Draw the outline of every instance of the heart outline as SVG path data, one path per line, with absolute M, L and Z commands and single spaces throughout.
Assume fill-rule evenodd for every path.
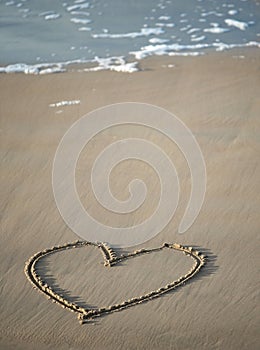
M 81 324 L 90 319 L 117 311 L 151 300 L 179 287 L 195 276 L 206 263 L 206 256 L 191 247 L 184 246 L 176 243 L 165 243 L 161 246 L 157 248 L 143 249 L 117 256 L 114 250 L 107 243 L 97 243 L 86 241 L 78 241 L 64 244 L 40 251 L 31 256 L 25 264 L 24 272 L 27 278 L 34 287 L 47 296 L 48 299 L 52 299 L 53 302 L 57 303 L 73 312 L 78 313 L 78 318 Z M 144 295 L 132 298 L 128 301 L 124 301 L 119 304 L 109 305 L 111 306 L 95 309 L 87 309 L 67 300 L 57 293 L 37 274 L 36 265 L 42 258 L 60 251 L 76 248 L 81 248 L 87 246 L 93 246 L 100 249 L 104 259 L 104 267 L 111 267 L 119 262 L 138 255 L 165 249 L 172 249 L 183 252 L 185 254 L 190 256 L 195 262 L 194 264 L 188 273 L 171 282 L 155 291 L 152 291 Z

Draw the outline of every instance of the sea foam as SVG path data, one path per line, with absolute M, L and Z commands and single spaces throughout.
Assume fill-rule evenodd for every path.
M 214 48 L 218 51 L 221 51 L 235 48 L 252 47 L 256 47 L 260 48 L 260 43 L 253 41 L 242 44 L 227 44 L 223 42 L 213 42 L 212 44 L 206 43 L 191 44 L 189 45 L 174 44 L 148 45 L 143 47 L 139 50 L 130 52 L 138 61 L 146 57 L 153 55 L 185 56 L 195 56 L 202 55 L 205 53 L 201 50 L 206 49 Z
M 67 66 L 74 64 L 97 64 L 93 67 L 83 69 L 83 71 L 92 71 L 109 70 L 118 72 L 131 73 L 138 71 L 137 62 L 133 62 L 127 63 L 122 55 L 118 57 L 101 58 L 96 57 L 92 60 L 84 60 L 84 59 L 65 61 L 67 62 L 53 63 L 45 63 L 32 65 L 28 65 L 23 63 L 19 63 L 11 65 L 4 67 L 0 67 L 0 73 L 20 73 L 36 75 L 42 75 L 54 73 L 59 73 L 64 72 L 68 70 Z M 80 68 L 75 71 L 82 71 L 82 69 Z
M 77 24 L 87 24 L 91 22 L 91 20 L 87 19 L 75 18 L 71 18 L 70 21 Z
M 138 71 L 137 62 L 126 63 L 126 62 L 123 56 L 119 57 L 102 58 L 96 57 L 94 61 L 97 63 L 97 66 L 83 69 L 86 72 L 91 72 L 105 70 L 109 70 L 118 72 L 131 73 Z
M 248 25 L 246 22 L 244 22 L 232 19 L 225 19 L 225 23 L 229 26 L 232 26 L 244 31 L 245 30 L 247 29 Z
M 92 37 L 95 38 L 111 38 L 115 39 L 120 38 L 135 38 L 144 36 L 157 35 L 164 33 L 164 31 L 160 28 L 143 28 L 138 32 L 133 32 L 118 34 L 103 33 L 99 34 L 92 34 Z
M 70 12 L 75 10 L 79 10 L 88 8 L 89 7 L 89 3 L 84 2 L 86 3 L 75 4 L 77 5 L 72 5 L 67 7 L 67 11 Z

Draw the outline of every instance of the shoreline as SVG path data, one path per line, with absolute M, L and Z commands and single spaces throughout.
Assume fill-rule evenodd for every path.
M 139 72 L 145 64 L 146 60 L 165 60 L 185 59 L 197 58 L 203 56 L 222 55 L 242 54 L 242 53 L 251 55 L 259 55 L 259 50 L 260 44 L 256 42 L 252 42 L 252 45 L 249 45 L 235 46 L 228 49 L 216 50 L 212 48 L 207 48 L 203 51 L 191 52 L 173 52 L 161 54 L 146 55 L 142 58 L 138 58 L 133 55 L 113 57 L 103 58 L 97 58 L 93 60 L 86 60 L 78 59 L 70 61 L 47 63 L 49 62 L 35 63 L 30 64 L 24 63 L 20 63 L 0 65 L 0 74 L 21 73 L 32 75 L 44 75 L 77 71 L 80 73 L 85 72 L 113 71 L 121 73 L 132 73 Z

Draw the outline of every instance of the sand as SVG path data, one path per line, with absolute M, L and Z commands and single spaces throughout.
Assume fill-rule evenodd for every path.
M 257 273 L 259 242 L 260 171 L 259 158 L 260 143 L 259 122 L 260 101 L 259 51 L 253 49 L 210 54 L 194 58 L 163 57 L 144 60 L 141 65 L 142 71 L 134 74 L 108 72 L 70 73 L 41 76 L 28 76 L 20 74 L 0 75 L 1 156 L 2 160 L 1 181 L 1 250 L 0 349 L 212 349 L 258 349 L 260 344 L 259 330 L 259 287 Z M 152 193 L 139 214 L 122 218 L 117 216 L 109 217 L 95 202 L 89 186 L 88 171 L 98 151 L 111 141 L 134 133 L 161 145 L 174 161 L 181 181 L 181 196 L 178 209 L 173 219 L 161 233 L 148 242 L 128 250 L 159 247 L 165 242 L 175 242 L 194 246 L 208 255 L 208 263 L 195 279 L 180 288 L 154 300 L 96 319 L 89 324 L 80 325 L 74 314 L 56 305 L 32 288 L 24 273 L 24 262 L 36 252 L 57 245 L 76 240 L 77 236 L 66 226 L 56 207 L 52 191 L 51 176 L 53 158 L 60 139 L 73 122 L 86 113 L 102 106 L 123 101 L 133 101 L 149 103 L 165 108 L 180 118 L 193 132 L 202 150 L 206 162 L 208 182 L 205 200 L 200 214 L 190 229 L 183 236 L 176 232 L 188 199 L 190 188 L 189 171 L 175 145 L 156 133 L 135 129 L 119 128 L 103 133 L 84 150 L 77 173 L 82 202 L 100 220 L 111 223 L 115 218 L 120 225 L 137 222 L 150 215 L 158 199 L 158 182 L 148 170 L 137 162 L 130 167 L 116 169 L 110 184 L 116 195 L 124 199 L 127 195 L 121 175 L 133 178 L 137 173 L 145 179 Z M 102 255 L 94 249 L 80 249 L 51 256 L 42 264 L 40 272 L 62 293 L 82 305 L 98 307 L 113 303 L 154 290 L 188 272 L 192 265 L 183 254 L 162 252 L 144 255 L 108 269 L 104 268 Z M 65 100 L 81 100 L 80 104 L 54 108 L 49 104 Z

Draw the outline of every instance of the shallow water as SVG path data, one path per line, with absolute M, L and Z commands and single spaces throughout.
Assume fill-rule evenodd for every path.
M 66 0 L 0 0 L 0 43 L 1 49 L 0 62 L 3 66 L 23 62 L 30 65 L 38 64 L 37 69 L 26 69 L 31 72 L 42 70 L 42 63 L 50 63 L 65 62 L 75 60 L 84 62 L 91 60 L 97 62 L 97 69 L 105 69 L 112 66 L 122 67 L 118 70 L 134 71 L 137 67 L 133 64 L 126 66 L 123 58 L 111 60 L 107 58 L 123 56 L 127 58 L 131 56 L 138 60 L 150 55 L 159 55 L 163 54 L 176 55 L 196 55 L 201 54 L 207 49 L 222 50 L 238 46 L 259 46 L 260 30 L 260 1 L 246 0 L 150 0 L 131 0 L 127 1 L 119 0 Z M 8 69 L 12 71 L 25 71 L 27 66 L 16 65 Z M 47 73 L 52 71 L 53 65 L 51 65 L 44 68 Z M 64 65 L 58 65 L 56 71 L 64 70 Z

